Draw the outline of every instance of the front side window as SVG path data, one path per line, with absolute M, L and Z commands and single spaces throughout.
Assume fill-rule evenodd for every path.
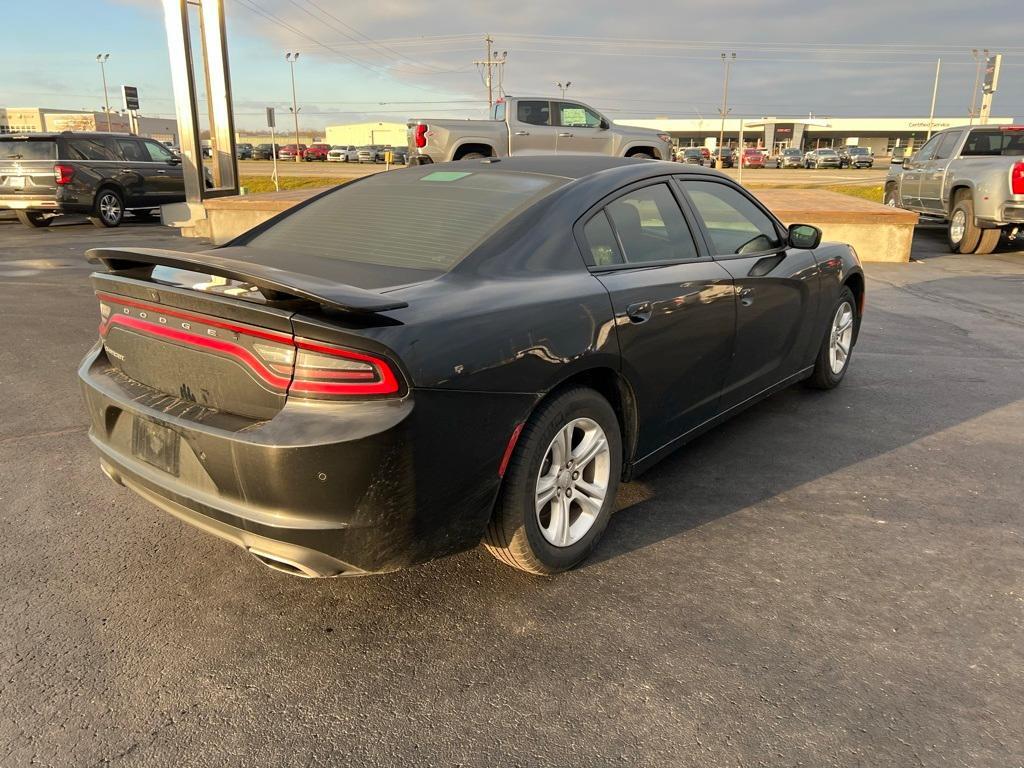
M 629 264 L 688 260 L 693 260 L 699 257 L 693 237 L 678 205 L 667 184 L 656 184 L 629 193 L 608 204 L 605 209 L 617 236 L 624 261 Z
M 506 102 L 500 101 L 494 104 L 494 112 L 493 119 L 499 121 L 504 121 L 506 114 Z
M 567 102 L 558 102 L 558 125 L 564 127 L 590 127 L 595 128 L 600 125 L 601 119 L 596 113 L 580 104 Z
M 685 180 L 681 183 L 690 198 L 711 239 L 712 249 L 718 255 L 730 255 L 755 253 L 781 247 L 781 242 L 773 222 L 763 211 L 737 189 L 721 183 L 690 180 Z
M 149 154 L 145 152 L 139 142 L 131 140 L 117 140 L 118 147 L 126 160 L 134 162 L 149 162 Z
M 551 125 L 550 114 L 550 102 L 546 101 L 538 101 L 524 100 L 517 103 L 517 118 L 519 122 L 534 125 Z
M 943 135 L 940 142 L 936 145 L 936 149 L 933 158 L 937 160 L 951 158 L 954 147 L 962 133 L 956 132 L 951 132 Z
M 940 136 L 935 136 L 930 140 L 917 152 L 913 158 L 913 162 L 923 162 L 931 159 L 936 151 L 939 141 L 944 137 Z
M 154 142 L 146 141 L 143 142 L 149 156 L 149 159 L 153 162 L 170 162 L 173 157 L 172 153 L 163 146 Z

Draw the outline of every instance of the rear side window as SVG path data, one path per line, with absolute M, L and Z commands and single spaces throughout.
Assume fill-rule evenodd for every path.
M 961 156 L 1015 156 L 1024 155 L 1024 130 L 1001 131 L 979 131 L 971 132 L 961 152 Z
M 699 259 L 693 238 L 674 196 L 665 184 L 657 184 L 628 193 L 607 205 L 606 210 L 620 244 L 626 263 L 666 262 Z
M 108 140 L 97 137 L 89 138 L 74 138 L 67 141 L 68 159 L 75 160 L 107 160 L 112 161 L 120 159 L 116 154 L 113 147 L 113 143 Z
M 584 228 L 584 236 L 586 240 L 592 264 L 598 267 L 602 267 L 621 264 L 623 260 L 605 211 L 602 210 L 587 223 Z
M 0 139 L 0 161 L 5 160 L 25 161 L 30 160 L 38 160 L 51 161 L 57 159 L 56 142 L 52 141 L 11 139 Z
M 560 177 L 521 173 L 476 171 L 436 171 L 424 170 L 380 174 L 346 185 L 301 208 L 246 242 L 250 247 L 298 255 L 395 267 L 448 271 L 511 218 L 567 181 Z
M 683 187 L 689 196 L 711 239 L 714 252 L 719 255 L 746 254 L 768 250 L 782 245 L 772 220 L 741 192 L 727 185 L 713 182 L 683 180 Z
M 519 122 L 535 125 L 551 125 L 550 102 L 546 101 L 540 101 L 525 100 L 517 102 L 517 118 Z

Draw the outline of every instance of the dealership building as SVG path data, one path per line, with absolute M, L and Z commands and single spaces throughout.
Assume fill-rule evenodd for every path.
M 877 156 L 888 156 L 897 147 L 904 147 L 911 151 L 926 140 L 930 128 L 932 132 L 969 123 L 970 117 L 924 117 L 894 118 L 846 118 L 812 117 L 801 119 L 772 117 L 758 118 L 731 118 L 725 120 L 724 145 L 734 147 L 739 144 L 741 131 L 744 146 L 770 148 L 773 155 L 786 148 L 810 149 L 848 145 L 868 147 Z M 679 146 L 704 146 L 713 148 L 717 145 L 722 124 L 721 119 L 623 118 L 614 121 L 618 124 L 649 128 L 670 134 Z M 1013 125 L 1013 118 L 993 117 L 988 120 L 991 125 Z
M 108 131 L 108 116 L 106 112 L 44 108 L 38 107 L 0 107 L 0 134 L 13 134 L 66 131 Z M 138 116 L 139 135 L 162 141 L 178 143 L 177 120 Z M 130 133 L 128 115 L 111 111 L 109 115 L 109 128 L 111 132 Z

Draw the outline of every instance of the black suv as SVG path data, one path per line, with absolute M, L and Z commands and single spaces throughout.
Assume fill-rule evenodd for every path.
M 160 205 L 185 201 L 181 159 L 157 141 L 124 134 L 67 131 L 21 135 L 0 135 L 0 210 L 14 210 L 22 223 L 34 227 L 47 227 L 56 215 L 68 213 L 86 214 L 96 226 L 115 227 L 121 224 L 125 211 L 156 211 Z

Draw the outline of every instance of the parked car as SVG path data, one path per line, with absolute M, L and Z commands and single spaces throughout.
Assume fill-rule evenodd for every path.
M 808 169 L 829 168 L 840 168 L 840 159 L 838 154 L 833 148 L 819 148 L 806 153 L 804 157 L 804 167 Z
M 779 168 L 799 168 L 803 167 L 803 158 L 804 154 L 799 148 L 787 148 L 782 150 L 779 156 Z
M 408 150 L 403 147 L 392 147 L 387 150 L 391 152 L 391 164 L 396 165 L 406 165 L 408 161 Z
M 279 148 L 278 153 L 278 159 L 283 160 L 295 160 L 297 155 L 300 160 L 303 158 L 307 149 L 307 145 L 303 144 L 288 144 Z
M 375 163 L 377 160 L 378 152 L 382 150 L 382 147 L 378 145 L 369 145 L 358 148 L 357 152 L 357 161 L 360 163 Z
M 253 151 L 253 158 L 259 160 L 270 160 L 274 159 L 275 153 L 279 153 L 280 147 L 276 144 L 264 143 L 256 146 Z
M 330 162 L 358 162 L 358 149 L 353 145 L 334 145 L 327 154 L 327 160 Z
M 303 577 L 388 571 L 475 546 L 481 540 L 504 563 L 538 575 L 561 572 L 585 560 L 607 527 L 620 479 L 629 480 L 708 428 L 798 380 L 824 390 L 838 386 L 848 370 L 863 311 L 864 277 L 856 253 L 846 244 L 820 244 L 821 230 L 797 223 L 787 228 L 740 185 L 706 168 L 593 156 L 511 158 L 498 163 L 452 163 L 372 176 L 328 192 L 234 239 L 230 246 L 192 253 L 111 245 L 89 251 L 89 259 L 108 268 L 92 277 L 100 305 L 100 337 L 78 369 L 103 472 L 179 518 L 242 547 L 264 564 Z M 153 265 L 173 268 L 150 278 Z
M 742 151 L 741 162 L 743 168 L 757 168 L 762 169 L 765 167 L 766 157 L 762 150 L 755 148 L 744 148 Z
M 704 158 L 703 154 L 699 148 L 687 148 L 683 150 L 680 161 L 687 164 L 704 165 Z
M 316 143 L 309 146 L 304 152 L 303 157 L 306 161 L 319 161 L 323 162 L 327 161 L 331 146 L 323 143 Z
M 408 123 L 408 150 L 411 164 L 527 154 L 598 154 L 669 160 L 672 156 L 670 134 L 647 129 L 615 125 L 595 109 L 583 103 L 542 97 L 525 98 L 507 97 L 493 105 L 492 120 L 411 119 Z
M 249 143 L 240 143 L 236 145 L 236 157 L 239 159 L 252 159 L 254 150 L 253 144 Z
M 869 168 L 873 167 L 874 159 L 869 148 L 857 146 L 844 146 L 838 150 L 840 161 L 840 167 L 861 168 Z
M 161 205 L 184 201 L 184 185 L 180 157 L 159 141 L 123 134 L 66 131 L 60 133 L 0 134 L 0 209 L 13 210 L 23 224 L 36 228 L 49 226 L 58 214 L 86 214 L 96 226 L 115 227 L 121 224 L 125 212 L 153 212 Z
M 954 253 L 990 254 L 998 244 L 1002 233 L 1020 229 L 1024 224 L 1024 125 L 964 127 L 946 129 L 936 134 L 908 159 L 894 157 L 884 188 L 884 201 L 887 205 L 905 208 L 946 222 L 949 248 Z
M 710 153 L 711 161 L 711 167 L 721 169 L 734 167 L 736 154 L 734 150 L 725 146 L 724 148 L 714 150 Z

